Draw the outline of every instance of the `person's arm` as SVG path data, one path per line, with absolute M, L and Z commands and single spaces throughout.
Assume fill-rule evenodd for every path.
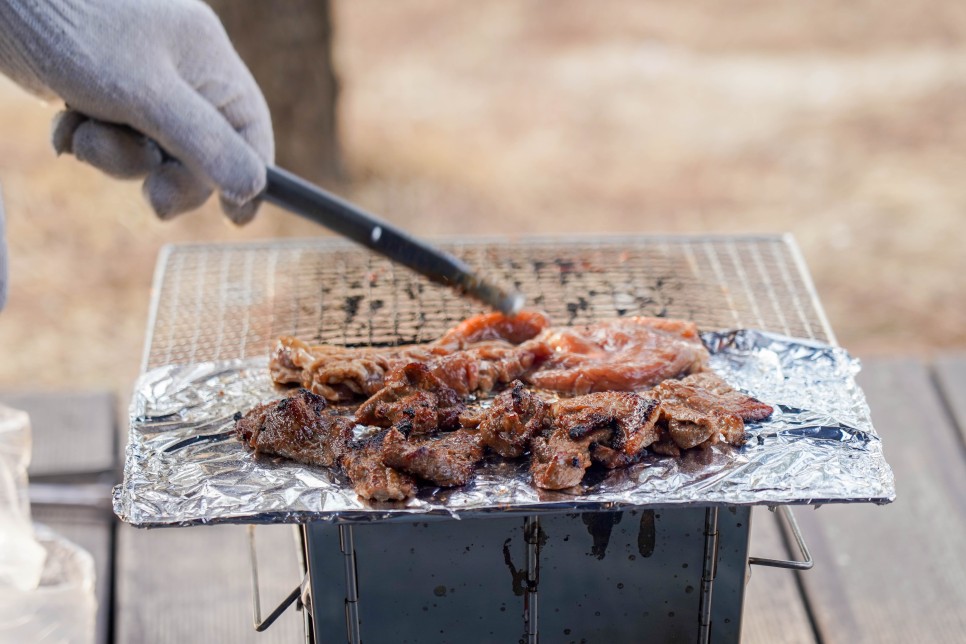
M 274 142 L 268 107 L 254 79 L 233 48 L 216 14 L 200 0 L 0 0 L 0 71 L 28 90 L 47 98 L 59 97 L 69 107 L 55 119 L 52 137 L 56 153 L 69 153 L 117 178 L 144 178 L 144 195 L 160 218 L 167 218 L 200 206 L 217 189 L 225 212 L 235 223 L 247 223 L 255 214 L 258 196 L 265 184 L 265 169 L 274 159 Z

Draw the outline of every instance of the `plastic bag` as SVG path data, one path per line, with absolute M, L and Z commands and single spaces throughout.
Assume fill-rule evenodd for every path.
M 90 644 L 94 640 L 96 611 L 96 601 L 94 593 L 94 563 L 90 554 L 44 527 L 31 523 L 27 471 L 31 450 L 30 422 L 27 413 L 0 405 L 0 644 L 50 643 L 65 644 Z
M 25 591 L 38 586 L 44 565 L 45 549 L 35 540 L 31 523 L 27 481 L 27 467 L 29 463 L 31 446 L 29 416 L 24 412 L 0 405 L 0 588 L 12 588 Z
M 96 613 L 96 601 L 94 593 L 95 572 L 92 556 L 84 550 L 42 526 L 36 525 L 36 535 L 46 555 L 39 586 L 29 590 L 0 587 L 0 644 L 54 644 L 91 644 L 94 640 Z

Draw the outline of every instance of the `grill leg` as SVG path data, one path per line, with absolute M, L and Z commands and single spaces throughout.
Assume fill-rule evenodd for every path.
M 527 579 L 525 600 L 525 627 L 528 644 L 535 644 L 539 641 L 538 626 L 538 593 L 540 557 L 540 521 L 538 516 L 528 516 L 525 520 L 524 531 L 527 548 L 526 553 Z
M 715 506 L 706 510 L 704 534 L 705 538 L 700 602 L 699 607 L 699 633 L 698 640 L 699 644 L 705 644 L 710 641 L 712 598 L 712 587 L 717 570 L 718 548 L 718 510 Z
M 345 602 L 347 635 L 349 644 L 357 644 L 361 642 L 357 572 L 352 527 L 348 525 L 339 525 L 340 548 L 344 558 L 346 594 Z

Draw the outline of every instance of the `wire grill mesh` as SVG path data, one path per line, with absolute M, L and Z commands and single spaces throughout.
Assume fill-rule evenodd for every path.
M 279 335 L 293 335 L 310 342 L 355 345 L 421 342 L 436 338 L 453 323 L 484 309 L 479 305 L 362 249 L 339 240 L 321 239 L 223 245 L 178 245 L 166 247 L 159 260 L 143 364 L 145 370 L 161 366 L 267 355 Z M 796 246 L 790 236 L 722 237 L 645 237 L 593 239 L 451 240 L 440 245 L 488 275 L 514 285 L 527 296 L 528 305 L 545 310 L 557 324 L 575 324 L 624 315 L 653 315 L 693 319 L 702 329 L 755 328 L 798 337 L 835 342 Z

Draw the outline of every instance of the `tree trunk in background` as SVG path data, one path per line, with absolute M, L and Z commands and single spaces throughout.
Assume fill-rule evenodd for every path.
M 275 0 L 271 2 L 227 0 L 208 0 L 220 17 L 238 52 L 250 69 L 266 97 L 272 116 L 276 145 L 276 163 L 313 181 L 331 184 L 341 177 L 336 110 L 338 83 L 333 69 L 330 0 Z

